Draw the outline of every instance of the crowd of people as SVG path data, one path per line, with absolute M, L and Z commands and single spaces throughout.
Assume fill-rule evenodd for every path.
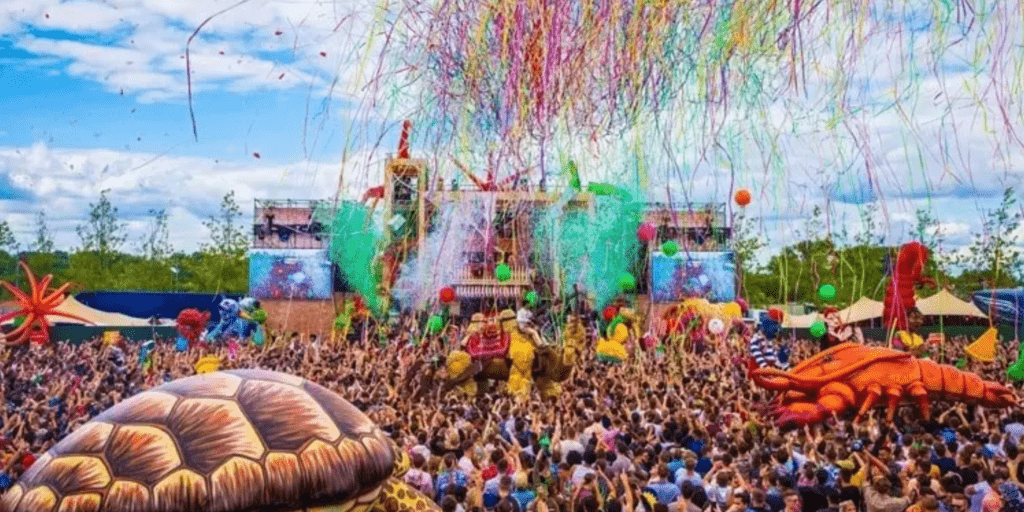
M 914 408 L 904 407 L 890 424 L 876 412 L 857 425 L 839 416 L 811 428 L 779 429 L 767 407 L 772 397 L 747 379 L 745 343 L 721 343 L 693 350 L 667 343 L 665 350 L 647 352 L 615 366 L 596 361 L 592 338 L 558 399 L 520 402 L 495 391 L 469 398 L 443 386 L 445 342 L 413 343 L 415 338 L 390 343 L 333 341 L 292 336 L 277 337 L 260 347 L 250 345 L 234 351 L 218 345 L 208 350 L 222 358 L 222 368 L 262 368 L 299 375 L 340 393 L 371 417 L 410 453 L 413 467 L 403 478 L 437 501 L 444 512 L 703 512 L 995 512 L 1024 510 L 1019 472 L 1024 471 L 1024 416 L 1020 410 L 992 410 L 956 403 L 936 404 L 937 415 L 925 422 Z M 5 404 L 0 414 L 0 489 L 7 489 L 34 460 L 78 426 L 129 395 L 193 373 L 203 350 L 176 351 L 174 340 L 159 340 L 148 364 L 140 358 L 138 341 L 112 345 L 98 339 L 85 343 L 21 347 L 5 351 L 0 393 Z M 1006 361 L 990 363 L 969 362 L 968 370 L 993 380 L 1004 380 Z M 816 341 L 791 340 L 791 361 L 801 361 L 820 349 Z M 946 360 L 958 359 L 968 340 L 957 338 L 946 341 Z

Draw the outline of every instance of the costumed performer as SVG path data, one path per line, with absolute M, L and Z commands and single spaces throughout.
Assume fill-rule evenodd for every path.
M 606 332 L 606 336 L 599 339 L 596 349 L 597 360 L 608 363 L 619 363 L 628 359 L 627 346 L 634 346 L 640 338 L 638 326 L 639 322 L 636 313 L 630 308 L 621 308 L 617 316 L 613 319 Z
M 507 335 L 509 340 L 508 357 L 510 361 L 509 375 L 507 385 L 508 393 L 520 399 L 528 399 L 530 390 L 533 384 L 532 368 L 535 357 L 536 346 L 530 337 L 519 331 L 516 313 L 509 309 L 500 312 L 499 319 L 502 331 Z
M 759 323 L 757 329 L 749 343 L 749 347 L 753 365 L 753 369 L 770 367 L 785 371 L 789 369 L 788 352 L 784 347 L 777 347 L 776 340 L 780 331 L 784 315 L 782 310 L 774 309 L 760 314 Z
M 839 310 L 835 307 L 829 306 L 824 309 L 823 314 L 827 328 L 827 333 L 823 340 L 822 350 L 846 342 L 851 342 L 864 343 L 863 331 L 858 327 L 848 325 L 844 324 L 839 314 Z
M 904 350 L 918 357 L 922 356 L 926 347 L 922 336 L 916 333 L 923 324 L 923 314 L 915 307 L 907 309 L 906 318 L 906 329 L 897 331 L 895 336 L 892 341 L 894 346 L 899 349 Z

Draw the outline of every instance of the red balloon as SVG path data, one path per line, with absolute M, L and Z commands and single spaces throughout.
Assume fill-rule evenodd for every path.
M 651 223 L 642 223 L 639 227 L 637 231 L 637 235 L 640 241 L 647 243 L 653 241 L 655 238 L 657 230 L 655 225 Z
M 744 207 L 748 205 L 751 201 L 751 193 L 746 189 L 741 189 L 736 192 L 734 197 L 735 201 L 739 206 Z
M 450 303 L 456 301 L 456 294 L 455 289 L 449 286 L 447 286 L 442 288 L 439 292 L 439 298 L 442 303 Z
M 617 308 L 611 306 L 607 306 L 603 311 L 602 315 L 605 320 L 609 322 L 613 320 L 617 313 Z
M 777 322 L 781 323 L 784 319 L 784 311 L 775 307 L 771 307 L 767 312 L 768 316 Z

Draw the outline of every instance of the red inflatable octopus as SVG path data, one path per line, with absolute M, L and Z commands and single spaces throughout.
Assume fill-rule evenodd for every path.
M 901 248 L 890 282 L 887 287 L 884 301 L 883 318 L 888 329 L 907 330 L 907 311 L 916 306 L 915 293 L 915 286 L 922 284 L 935 285 L 934 281 L 922 275 L 929 256 L 929 251 L 924 245 L 918 242 L 911 242 L 906 244 Z

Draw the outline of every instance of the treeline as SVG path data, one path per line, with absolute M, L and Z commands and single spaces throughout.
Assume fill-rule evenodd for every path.
M 6 221 L 0 221 L 0 279 L 14 283 L 22 289 L 27 289 L 28 284 L 23 272 L 18 267 L 18 261 L 23 259 L 38 276 L 54 274 L 54 284 L 73 283 L 71 291 L 102 290 L 128 290 L 243 293 L 248 290 L 248 266 L 246 252 L 250 244 L 251 228 L 245 221 L 232 191 L 223 198 L 218 215 L 211 216 L 203 224 L 209 232 L 208 240 L 194 253 L 186 253 L 175 250 L 170 242 L 167 213 L 162 210 L 151 210 L 152 221 L 143 238 L 129 241 L 126 224 L 120 220 L 117 208 L 104 190 L 96 204 L 90 204 L 89 219 L 75 230 L 82 244 L 71 251 L 56 250 L 43 213 L 38 214 L 32 240 L 23 245 L 15 236 Z M 0 300 L 10 300 L 14 296 L 2 289 Z M 129 244 L 134 244 L 136 251 L 128 252 Z
M 875 205 L 866 205 L 861 212 L 860 231 L 851 235 L 843 225 L 831 230 L 825 229 L 822 210 L 816 208 L 802 224 L 793 227 L 797 238 L 805 240 L 786 247 L 762 266 L 754 262 L 753 253 L 765 246 L 764 242 L 742 218 L 735 224 L 737 257 L 740 267 L 742 293 L 752 305 L 760 306 L 793 302 L 824 306 L 818 298 L 818 290 L 822 285 L 831 284 L 838 290 L 835 305 L 843 308 L 863 296 L 878 300 L 883 300 L 891 265 L 895 265 L 900 247 L 882 245 L 883 228 Z M 972 242 L 964 249 L 956 251 L 939 251 L 948 235 L 938 221 L 923 210 L 918 210 L 912 238 L 921 242 L 932 251 L 924 274 L 966 301 L 974 291 L 989 288 L 1018 287 L 1024 277 L 1024 261 L 1022 247 L 1022 214 L 1011 189 L 1006 189 L 999 204 L 984 212 L 985 218 L 980 232 L 971 234 Z M 926 289 L 919 292 L 923 297 L 937 290 Z

